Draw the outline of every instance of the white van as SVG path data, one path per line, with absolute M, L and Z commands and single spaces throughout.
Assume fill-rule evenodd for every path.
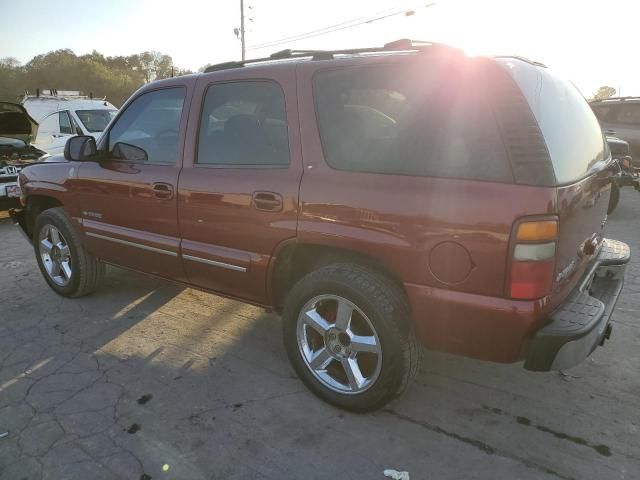
M 25 95 L 22 104 L 30 115 L 39 123 L 38 135 L 33 143 L 35 147 L 52 155 L 63 154 L 66 141 L 73 135 L 91 135 L 97 140 L 117 111 L 116 107 L 104 99 L 95 99 L 90 96 L 81 95 L 79 91 L 43 90 L 37 92 L 37 95 Z

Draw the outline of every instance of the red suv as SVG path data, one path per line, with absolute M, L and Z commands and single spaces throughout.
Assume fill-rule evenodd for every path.
M 90 137 L 72 137 L 60 162 L 32 165 L 20 174 L 23 208 L 11 214 L 32 242 L 45 281 L 60 295 L 77 298 L 97 288 L 106 264 L 114 264 L 282 312 L 285 347 L 297 374 L 315 394 L 342 408 L 365 412 L 383 405 L 403 390 L 417 370 L 421 343 L 431 348 L 495 362 L 523 362 L 526 369 L 542 371 L 570 367 L 582 361 L 611 334 L 610 320 L 630 256 L 628 245 L 602 237 L 614 167 L 596 117 L 575 87 L 538 63 L 520 58 L 473 58 L 444 45 L 398 41 L 381 48 L 334 51 L 279 52 L 270 58 L 212 66 L 204 73 L 146 84 L 128 100 L 97 143 Z

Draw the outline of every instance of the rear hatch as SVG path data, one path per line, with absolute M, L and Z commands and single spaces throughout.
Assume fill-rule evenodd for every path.
M 552 291 L 556 294 L 554 300 L 560 300 L 581 280 L 588 263 L 592 261 L 602 239 L 606 219 L 613 172 L 610 153 L 597 119 L 583 96 L 573 84 L 556 75 L 544 66 L 536 66 L 515 60 L 501 60 L 524 94 L 544 138 L 555 176 L 556 202 L 554 210 L 558 217 L 558 235 Z

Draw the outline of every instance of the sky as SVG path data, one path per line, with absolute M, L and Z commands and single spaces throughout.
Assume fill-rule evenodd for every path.
M 311 2 L 300 0 L 245 0 L 247 57 L 261 57 L 285 48 L 331 49 L 381 45 L 398 38 L 410 38 L 448 43 L 463 48 L 469 55 L 521 55 L 541 62 L 562 73 L 575 83 L 585 96 L 589 97 L 602 85 L 610 85 L 625 95 L 640 95 L 640 64 L 637 60 L 638 37 L 634 27 L 624 27 L 624 19 L 640 19 L 640 0 L 433 0 L 435 4 L 427 7 L 430 1 L 350 0 L 324 0 Z M 177 1 L 149 0 L 66 0 L 63 5 L 40 0 L 21 1 L 0 0 L 0 18 L 4 19 L 0 35 L 0 57 L 14 57 L 24 64 L 37 54 L 68 47 L 79 55 L 96 50 L 106 55 L 128 55 L 148 50 L 155 50 L 171 55 L 177 67 L 196 70 L 204 65 L 240 58 L 240 43 L 232 30 L 240 25 L 240 0 L 183 0 Z M 416 12 L 409 17 L 402 14 L 323 35 L 261 48 L 255 46 L 357 19 L 369 19 L 406 9 Z

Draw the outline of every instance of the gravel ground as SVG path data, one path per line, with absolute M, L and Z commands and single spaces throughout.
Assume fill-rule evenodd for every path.
M 427 352 L 416 384 L 383 411 L 365 415 L 348 414 L 326 405 L 308 393 L 289 367 L 281 341 L 279 318 L 257 308 L 111 267 L 106 284 L 96 295 L 70 301 L 54 294 L 41 278 L 30 247 L 0 211 L 0 435 L 0 476 L 2 480 L 39 479 L 65 480 L 136 479 L 384 479 L 383 469 L 407 470 L 413 479 L 640 479 L 640 330 L 636 312 L 640 309 L 640 260 L 635 257 L 627 271 L 627 283 L 614 316 L 615 324 L 613 338 L 582 365 L 563 373 L 532 374 L 517 365 L 499 365 Z M 627 188 L 608 225 L 608 236 L 628 242 L 638 252 L 640 194 Z

